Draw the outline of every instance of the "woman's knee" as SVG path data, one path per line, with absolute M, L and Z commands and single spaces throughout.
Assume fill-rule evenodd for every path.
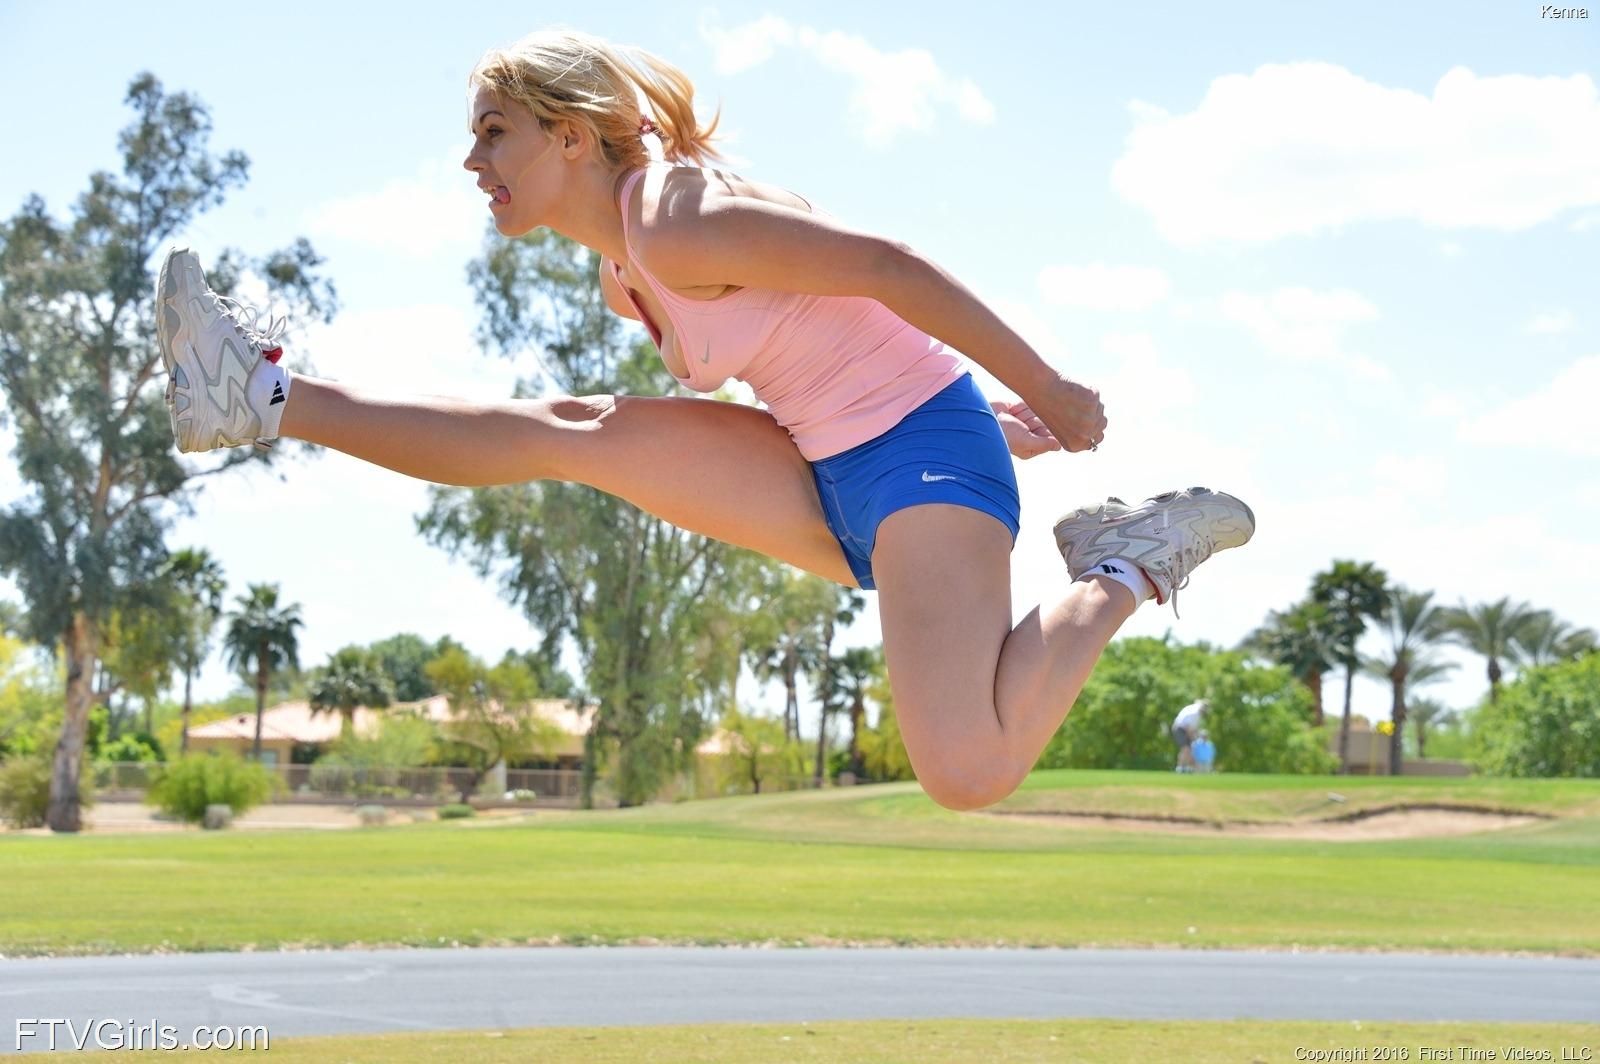
M 1017 784 L 998 777 L 952 775 L 918 777 L 929 797 L 942 807 L 954 811 L 971 811 L 981 809 L 998 803 L 1015 791 Z
M 929 797 L 942 807 L 957 811 L 976 810 L 995 804 L 1014 792 L 1026 774 L 1026 769 L 1019 771 L 1001 751 L 982 751 L 969 749 L 911 758 L 918 780 Z
M 573 482 L 588 482 L 596 440 L 590 434 L 600 431 L 604 423 L 616 411 L 616 397 L 608 394 L 582 396 L 554 395 L 527 401 L 531 418 L 538 427 L 533 443 L 537 479 L 546 479 Z

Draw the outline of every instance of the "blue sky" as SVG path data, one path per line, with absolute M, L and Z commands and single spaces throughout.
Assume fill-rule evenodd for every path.
M 1112 428 L 1096 456 L 1048 456 L 1020 465 L 1024 528 L 1013 563 L 1018 614 L 1067 580 L 1048 538 L 1055 513 L 1087 501 L 1201 483 L 1241 495 L 1259 515 L 1257 541 L 1205 564 L 1180 598 L 1183 619 L 1148 605 L 1124 631 L 1234 643 L 1337 557 L 1376 561 L 1397 580 L 1451 603 L 1515 596 L 1597 628 L 1600 346 L 1593 296 L 1600 254 L 1600 18 L 1547 20 L 1538 4 L 1304 5 L 984 5 L 829 3 L 722 6 L 588 3 L 565 23 L 667 57 L 694 78 L 703 111 L 721 104 L 732 170 L 793 189 L 847 221 L 909 241 L 965 281 L 1065 372 L 1103 389 Z M 465 76 L 482 49 L 541 27 L 532 8 L 466 12 L 457 5 L 226 5 L 167 16 L 122 4 L 0 3 L 0 208 L 9 213 L 32 191 L 63 215 L 93 169 L 113 167 L 128 80 L 145 69 L 211 107 L 216 149 L 239 148 L 253 159 L 251 181 L 185 236 L 207 259 L 228 244 L 261 251 L 307 234 L 325 255 L 345 308 L 332 326 L 310 328 L 287 357 L 326 375 L 389 389 L 505 397 L 519 367 L 476 351 L 465 266 L 482 242 L 485 206 L 459 162 L 466 149 Z M 455 635 L 485 657 L 534 642 L 527 625 L 484 583 L 412 533 L 425 493 L 417 483 L 332 453 L 277 480 L 261 476 L 208 487 L 171 542 L 205 545 L 221 558 L 237 594 L 249 581 L 276 581 L 305 614 L 303 662 L 401 630 Z M 1464 706 L 1482 691 L 1482 665 L 1465 659 L 1457 677 L 1431 693 Z M 1356 710 L 1386 715 L 1387 691 L 1364 682 Z M 217 696 L 231 679 L 213 662 L 198 690 Z M 877 641 L 871 608 L 845 641 Z M 11 463 L 0 461 L 0 500 L 19 490 Z

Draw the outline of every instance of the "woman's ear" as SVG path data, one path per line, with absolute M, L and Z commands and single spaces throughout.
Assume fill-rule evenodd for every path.
M 585 147 L 587 140 L 586 130 L 572 121 L 563 119 L 557 124 L 553 132 L 560 140 L 565 155 L 569 158 L 575 158 Z

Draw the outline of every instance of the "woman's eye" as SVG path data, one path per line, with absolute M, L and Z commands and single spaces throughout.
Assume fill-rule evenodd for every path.
M 499 128 L 493 127 L 489 127 L 487 131 L 487 135 L 491 140 L 502 132 Z

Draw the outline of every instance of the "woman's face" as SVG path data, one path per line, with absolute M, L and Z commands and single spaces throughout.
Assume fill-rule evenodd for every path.
M 518 101 L 500 96 L 491 87 L 476 85 L 470 101 L 469 122 L 473 144 L 462 166 L 477 175 L 478 186 L 487 193 L 487 201 L 498 231 L 505 236 L 521 236 L 541 224 L 559 185 L 554 172 L 559 167 L 559 135 L 542 129 L 530 110 Z

